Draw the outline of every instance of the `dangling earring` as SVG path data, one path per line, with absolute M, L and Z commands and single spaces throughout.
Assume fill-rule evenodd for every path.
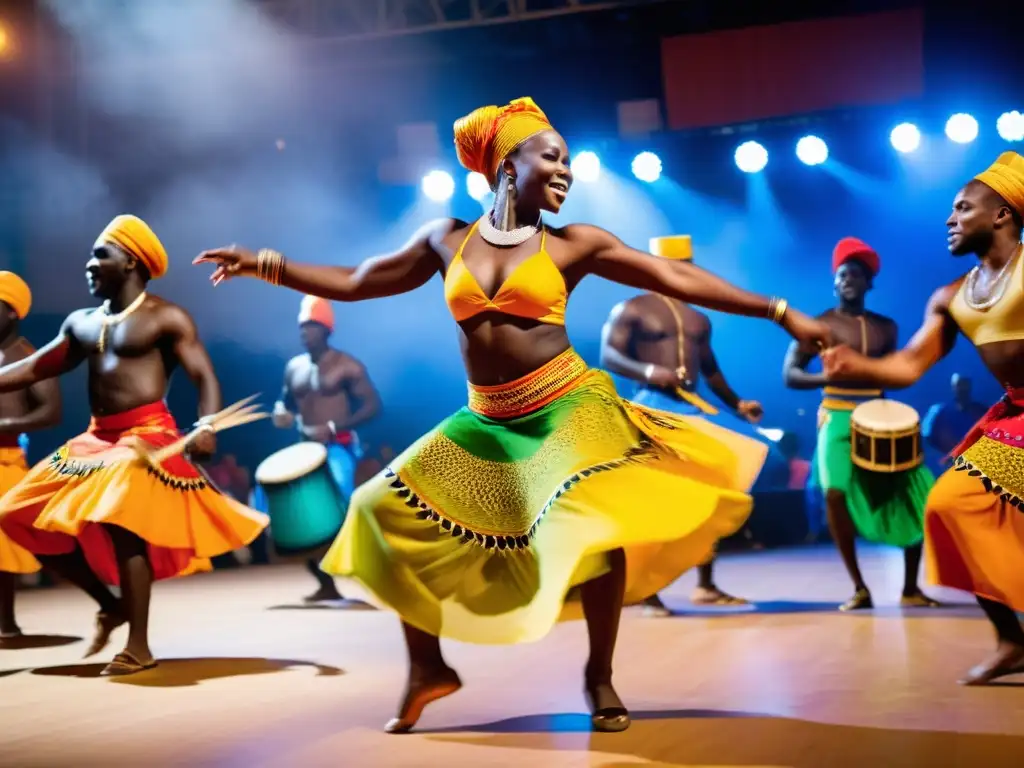
M 515 191 L 515 179 L 509 175 L 506 191 L 501 223 L 501 229 L 505 231 L 509 230 L 512 206 L 512 197 Z

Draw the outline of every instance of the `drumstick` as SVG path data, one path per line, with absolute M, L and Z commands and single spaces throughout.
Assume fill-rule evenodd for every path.
M 194 429 L 171 444 L 153 451 L 147 450 L 142 441 L 137 441 L 133 446 L 138 459 L 154 467 L 158 467 L 166 460 L 183 452 L 191 441 L 200 433 L 212 429 L 214 433 L 266 418 L 271 414 L 259 412 L 259 404 L 249 405 L 259 395 L 251 395 L 216 413 L 201 418 Z

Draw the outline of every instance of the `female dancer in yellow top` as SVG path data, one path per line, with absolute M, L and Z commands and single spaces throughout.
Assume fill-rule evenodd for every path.
M 238 247 L 206 251 L 195 260 L 216 264 L 212 283 L 247 275 L 332 300 L 351 301 L 408 293 L 442 271 L 446 301 L 458 325 L 469 382 L 469 404 L 414 444 L 353 496 L 345 524 L 321 566 L 328 572 L 353 579 L 368 592 L 367 599 L 400 614 L 410 657 L 408 688 L 390 732 L 409 731 L 427 703 L 457 690 L 462 683 L 440 654 L 439 635 L 469 642 L 512 643 L 539 639 L 557 622 L 567 590 L 579 584 L 591 644 L 584 683 L 596 730 L 620 731 L 629 726 L 629 715 L 612 686 L 612 656 L 623 598 L 640 601 L 709 557 L 716 541 L 738 530 L 751 510 L 748 489 L 765 455 L 743 455 L 726 433 L 704 422 L 642 408 L 617 398 L 609 375 L 589 368 L 572 350 L 563 322 L 568 295 L 587 273 L 724 312 L 777 320 L 796 340 L 811 345 L 828 342 L 828 328 L 776 300 L 748 293 L 689 263 L 662 259 L 631 249 L 603 229 L 579 224 L 551 230 L 541 223 L 541 210 L 558 212 L 572 183 L 567 145 L 531 99 L 519 99 L 504 107 L 482 107 L 454 124 L 458 157 L 466 168 L 485 174 L 497 193 L 494 209 L 475 223 L 446 219 L 426 225 L 399 251 L 350 268 L 288 262 L 276 251 L 253 253 Z

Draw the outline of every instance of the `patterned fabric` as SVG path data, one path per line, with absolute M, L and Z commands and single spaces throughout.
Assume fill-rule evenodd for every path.
M 1024 389 L 1008 390 L 1006 395 L 992 407 L 972 429 L 954 452 L 954 469 L 967 472 L 971 476 L 979 478 L 987 490 L 994 493 L 1018 509 L 1024 510 L 1024 424 L 1020 418 L 1024 413 Z
M 468 642 L 509 643 L 540 639 L 558 619 L 568 590 L 607 571 L 605 552 L 624 547 L 627 556 L 627 601 L 644 600 L 708 557 L 719 539 L 738 531 L 750 513 L 751 499 L 746 493 L 764 462 L 765 447 L 700 419 L 654 411 L 620 400 L 607 373 L 583 369 L 568 388 L 555 376 L 550 386 L 564 390 L 557 398 L 518 417 L 499 420 L 463 408 L 415 443 L 382 472 L 356 490 L 344 526 L 321 565 L 326 572 L 353 580 L 351 588 L 373 603 L 395 610 L 405 621 L 425 631 Z M 543 369 L 508 387 L 532 386 L 536 402 L 543 402 L 550 393 L 534 389 Z

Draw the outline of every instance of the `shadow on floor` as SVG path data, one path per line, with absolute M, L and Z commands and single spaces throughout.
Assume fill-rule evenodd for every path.
M 53 635 L 39 634 L 41 635 L 26 634 L 19 636 L 0 639 L 0 651 L 7 650 L 18 650 L 48 648 L 64 646 L 80 642 L 83 638 L 75 636 Z
M 321 601 L 313 603 L 290 603 L 268 606 L 266 610 L 333 610 L 356 611 L 373 611 L 377 610 L 373 606 L 361 601 L 356 600 L 340 599 L 342 600 Z
M 878 765 L 893 768 L 928 766 L 935 768 L 1018 768 L 1024 764 L 1024 737 L 944 731 L 904 730 L 829 724 L 743 712 L 694 710 L 634 711 L 632 728 L 621 734 L 592 734 L 587 714 L 554 714 L 520 717 L 465 728 L 424 731 L 429 739 L 462 744 L 546 751 L 583 750 L 650 761 L 656 765 L 745 766 L 787 766 L 791 768 L 859 768 Z M 614 764 L 602 762 L 604 768 Z
M 179 687 L 194 686 L 206 681 L 235 677 L 276 673 L 286 671 L 292 668 L 305 667 L 315 669 L 318 676 L 338 676 L 345 673 L 340 668 L 296 660 L 253 658 L 193 658 L 189 659 L 171 659 L 161 660 L 156 668 L 131 675 L 108 678 L 111 682 L 146 687 Z M 106 662 L 37 668 L 31 674 L 43 676 L 86 678 L 99 678 Z
M 903 608 L 897 605 L 882 605 L 873 609 L 844 612 L 838 610 L 839 602 L 771 600 L 752 602 L 746 605 L 726 606 L 705 606 L 686 603 L 679 605 L 667 605 L 672 615 L 662 618 L 725 618 L 749 614 L 764 614 L 771 615 L 813 613 L 874 618 L 965 618 L 980 619 L 984 617 L 977 605 L 947 604 L 931 608 Z

